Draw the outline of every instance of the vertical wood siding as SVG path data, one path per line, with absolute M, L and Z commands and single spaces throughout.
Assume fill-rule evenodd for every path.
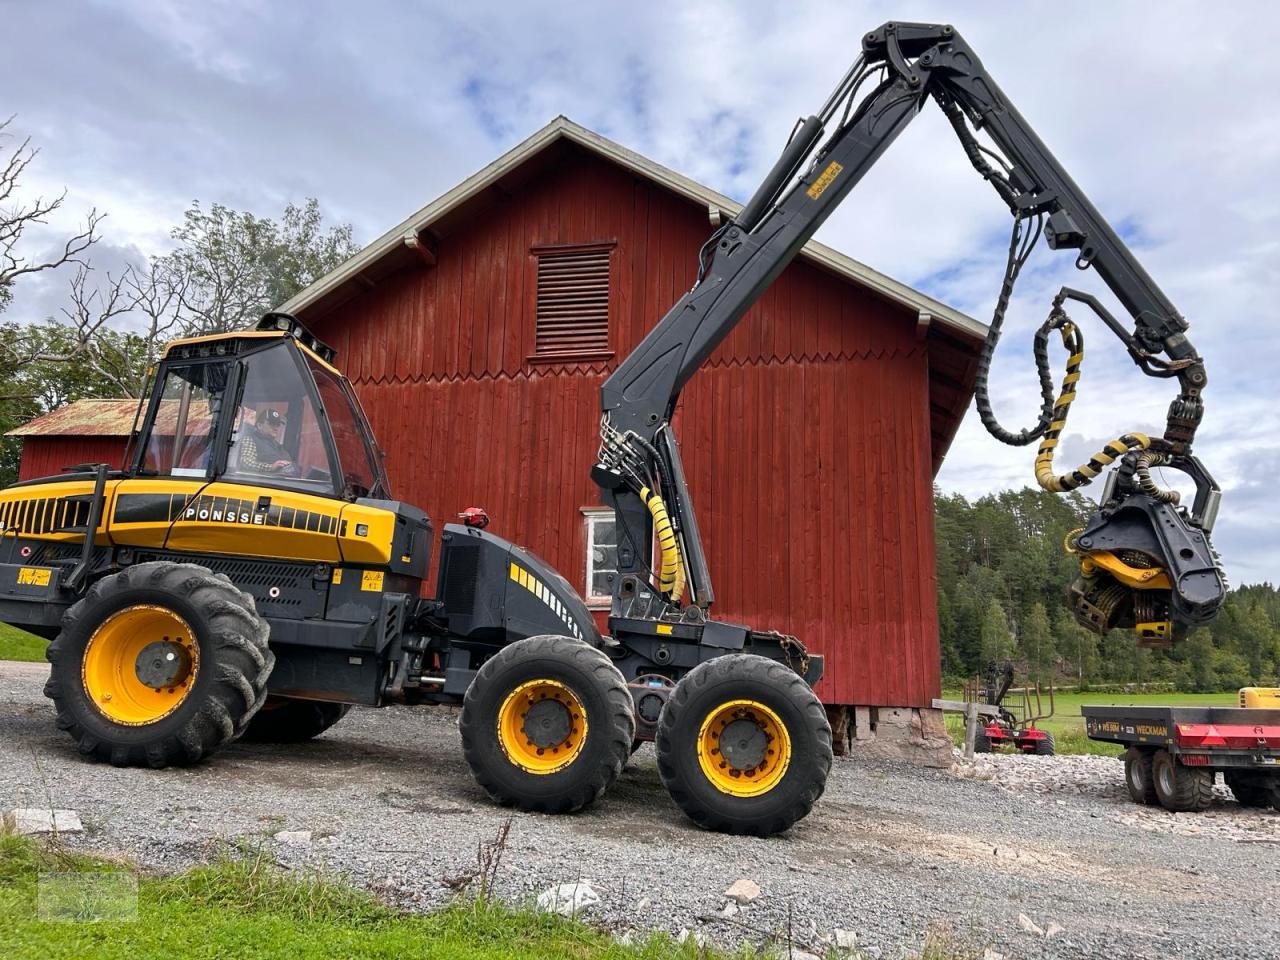
M 18 479 L 25 480 L 55 475 L 61 472 L 64 467 L 87 463 L 106 463 L 118 469 L 122 464 L 126 441 L 124 437 L 27 436 L 23 440 Z
M 396 495 L 430 511 L 439 524 L 473 503 L 491 512 L 494 531 L 529 546 L 583 589 L 585 537 L 581 508 L 599 503 L 589 475 L 597 443 L 599 387 L 605 375 L 693 282 L 696 252 L 709 232 L 705 210 L 590 155 L 572 153 L 473 220 L 440 240 L 436 266 L 399 272 L 322 318 L 306 318 L 320 337 L 335 346 L 385 448 Z M 818 693 L 830 704 L 926 705 L 939 689 L 932 516 L 928 355 L 910 313 L 808 263 L 793 263 L 687 387 L 676 420 L 723 618 L 793 633 L 829 659 Z M 576 363 L 530 361 L 534 353 L 536 246 L 613 243 L 609 360 Z

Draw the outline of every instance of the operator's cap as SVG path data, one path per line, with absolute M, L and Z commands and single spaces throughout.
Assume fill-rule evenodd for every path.
M 263 423 L 270 426 L 277 426 L 286 423 L 286 417 L 279 411 L 275 409 L 269 409 L 259 414 L 259 420 Z

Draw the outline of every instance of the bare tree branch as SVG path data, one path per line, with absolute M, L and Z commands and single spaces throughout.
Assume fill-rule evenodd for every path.
M 105 215 L 94 209 L 89 211 L 83 228 L 64 240 L 61 249 L 43 258 L 30 259 L 17 250 L 26 230 L 34 225 L 47 223 L 49 216 L 61 208 L 66 198 L 66 190 L 54 199 L 39 197 L 26 204 L 13 202 L 22 176 L 39 151 L 31 145 L 28 137 L 0 161 L 0 309 L 10 300 L 12 286 L 19 277 L 58 268 L 70 263 L 87 266 L 83 254 L 99 240 L 98 228 Z M 0 142 L 9 138 L 5 131 L 15 118 L 11 116 L 0 123 Z

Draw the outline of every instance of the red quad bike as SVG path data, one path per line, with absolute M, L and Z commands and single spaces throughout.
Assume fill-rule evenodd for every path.
M 1052 733 L 1035 727 L 1037 722 L 1051 717 L 1054 711 L 1053 688 L 1051 683 L 1047 689 L 1048 711 L 1043 710 L 1040 684 L 1021 689 L 1022 702 L 1021 719 L 1003 705 L 1010 690 L 1014 675 L 1013 664 L 1007 661 L 998 672 L 994 663 L 990 665 L 985 684 L 985 702 L 999 708 L 998 716 L 989 720 L 976 731 L 974 750 L 978 753 L 990 753 L 997 747 L 1012 745 L 1018 752 L 1042 756 L 1055 755 L 1055 742 Z M 982 702 L 978 697 L 980 682 L 976 677 L 967 687 L 966 700 Z

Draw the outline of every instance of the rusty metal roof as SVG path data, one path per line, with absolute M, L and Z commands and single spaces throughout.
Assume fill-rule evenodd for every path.
M 57 436 L 72 437 L 76 436 L 127 437 L 131 431 L 139 403 L 137 399 L 83 399 L 54 410 L 8 432 L 6 436 Z

